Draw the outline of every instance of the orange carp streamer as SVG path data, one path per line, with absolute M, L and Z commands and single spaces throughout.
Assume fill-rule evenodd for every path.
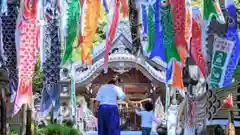
M 92 60 L 91 51 L 93 47 L 93 43 L 95 35 L 100 17 L 100 7 L 101 1 L 99 0 L 84 0 L 83 3 L 82 14 L 82 18 L 81 23 L 82 23 L 81 27 L 82 31 L 81 34 L 82 38 L 81 36 L 82 54 L 82 60 L 83 62 L 87 61 L 87 64 L 92 64 Z

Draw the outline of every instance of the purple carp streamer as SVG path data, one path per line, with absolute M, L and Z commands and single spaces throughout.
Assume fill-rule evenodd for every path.
M 45 24 L 43 30 L 44 30 L 43 43 L 44 50 L 43 71 L 43 76 L 44 84 L 42 92 L 42 96 L 41 100 L 40 111 L 41 112 L 43 117 L 46 117 L 50 110 L 52 104 L 54 108 L 55 117 L 57 114 L 58 110 L 60 106 L 60 90 L 59 85 L 60 75 L 61 53 L 60 35 L 59 31 L 60 31 L 59 13 L 59 9 L 58 2 L 55 0 L 44 0 L 43 4 L 44 10 L 44 18 Z

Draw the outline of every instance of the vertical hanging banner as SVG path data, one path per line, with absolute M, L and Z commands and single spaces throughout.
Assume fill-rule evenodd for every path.
M 21 1 L 20 10 L 21 19 L 18 26 L 20 30 L 20 38 L 19 55 L 18 72 L 18 76 L 19 80 L 17 93 L 14 106 L 14 115 L 20 110 L 23 104 L 33 105 L 32 104 L 32 79 L 35 67 L 38 49 L 39 28 L 37 25 L 37 0 L 23 0 Z
M 201 42 L 203 55 L 206 61 L 207 60 L 211 60 L 211 57 L 209 55 L 213 54 L 212 53 L 208 54 L 207 51 L 209 47 L 205 44 L 207 44 L 206 38 L 207 40 L 207 34 L 208 26 L 210 22 L 212 17 L 215 16 L 221 23 L 225 22 L 224 18 L 222 17 L 222 13 L 220 9 L 218 8 L 220 7 L 218 1 L 219 0 L 204 0 L 203 5 L 204 5 L 203 12 L 203 17 L 202 34 L 202 40 Z M 209 51 L 211 51 L 210 49 Z
M 181 61 L 184 64 L 188 54 L 188 47 L 187 43 L 185 39 L 185 32 L 186 14 L 186 4 L 185 0 L 172 0 L 170 1 L 172 10 L 173 18 L 173 26 L 175 34 L 175 41 L 177 50 L 179 55 L 180 55 Z
M 72 116 L 76 116 L 76 92 L 75 79 L 76 78 L 72 77 L 71 82 L 71 97 L 72 111 Z
M 66 25 L 67 33 L 65 39 L 66 37 L 66 41 L 64 47 L 64 51 L 62 59 L 62 64 L 64 64 L 68 61 L 71 61 L 72 59 L 72 54 L 74 47 L 75 47 L 78 45 L 79 33 L 78 29 L 79 30 L 80 12 L 80 1 L 78 0 L 73 0 L 69 1 L 66 1 L 67 5 L 66 9 L 65 9 L 67 13 L 66 22 L 65 21 Z
M 154 40 L 155 36 L 154 27 L 154 9 L 153 5 L 149 5 L 148 8 L 148 42 L 147 53 L 150 53 L 152 50 L 154 46 Z
M 206 64 L 204 57 L 202 53 L 201 40 L 202 34 L 201 36 L 202 28 L 202 24 L 201 26 L 202 19 L 201 12 L 199 7 L 193 7 L 192 14 L 192 32 L 191 49 L 191 55 L 193 59 L 194 59 L 196 64 L 199 68 L 201 71 L 201 72 L 205 78 L 207 77 L 207 73 Z
M 186 0 L 186 14 L 185 29 L 185 39 L 187 43 L 189 49 L 190 45 L 190 41 L 192 34 L 191 30 L 192 28 L 192 13 L 191 0 Z
M 43 76 L 43 85 L 41 102 L 40 107 L 40 112 L 42 113 L 42 117 L 46 117 L 48 114 L 50 110 L 52 105 L 53 105 L 54 115 L 54 117 L 56 117 L 60 106 L 60 90 L 59 86 L 60 76 L 61 52 L 60 33 L 59 34 L 60 28 L 60 17 L 59 4 L 57 1 L 51 0 L 43 0 L 43 15 L 44 23 L 42 31 L 43 35 L 43 45 L 41 46 L 43 51 L 43 55 L 41 60 L 42 64 Z
M 17 22 L 18 10 L 17 4 L 15 1 L 14 3 L 8 4 L 8 9 L 6 12 L 7 14 L 1 16 L 2 24 L 2 32 L 3 52 L 5 58 L 5 62 L 8 73 L 9 83 L 9 87 L 11 95 L 11 102 L 13 103 L 15 99 L 16 93 L 18 87 L 17 60 L 17 56 L 15 40 L 16 20 Z
M 232 41 L 234 42 L 234 46 L 230 60 L 227 67 L 226 73 L 224 77 L 223 87 L 225 87 L 229 86 L 232 82 L 233 77 L 235 70 L 236 70 L 240 55 L 240 40 L 238 34 L 238 23 L 237 18 L 238 18 L 237 14 L 237 10 L 236 8 L 233 0 L 228 0 L 225 2 L 225 6 L 227 10 L 228 15 L 228 26 L 226 35 L 227 39 Z
M 110 3 L 110 7 L 112 7 L 109 12 L 108 17 L 108 25 L 106 34 L 107 40 L 106 38 L 106 43 L 105 47 L 106 45 L 104 56 L 104 73 L 107 73 L 108 71 L 108 64 L 109 54 L 112 44 L 112 42 L 115 36 L 117 26 L 119 22 L 120 18 L 120 1 L 118 0 L 111 0 Z M 125 9 L 128 7 L 123 7 L 124 10 L 128 10 L 129 9 Z
M 92 64 L 92 56 L 91 51 L 93 47 L 93 42 L 97 28 L 99 19 L 100 19 L 100 9 L 101 1 L 99 0 L 85 0 L 83 3 L 82 13 L 81 20 L 81 37 L 82 43 L 81 41 L 82 48 L 81 52 L 82 56 L 82 61 L 83 63 L 87 62 L 87 64 Z
M 146 5 L 142 4 L 141 7 L 142 22 L 143 26 L 142 27 L 143 30 L 142 33 L 145 37 L 146 36 L 148 32 L 148 29 L 147 22 L 148 24 L 147 19 L 147 9 Z
M 216 36 L 213 45 L 213 51 L 212 62 L 209 84 L 210 82 L 210 88 L 217 88 L 222 87 L 223 78 L 224 78 L 227 65 L 230 59 L 230 58 L 234 44 L 234 42 L 225 39 L 219 38 L 221 37 Z
M 159 58 L 157 59 L 163 62 L 166 62 L 165 50 L 164 48 L 163 41 L 163 37 L 161 25 L 160 20 L 160 6 L 161 2 L 160 0 L 156 0 L 156 3 L 154 5 L 155 14 L 154 15 L 155 21 L 154 28 L 155 32 L 154 37 L 154 46 L 150 54 L 149 59 L 154 59 L 154 57 Z

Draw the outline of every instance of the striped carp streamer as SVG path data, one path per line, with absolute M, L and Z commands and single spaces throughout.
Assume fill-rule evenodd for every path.
M 41 59 L 43 66 L 42 71 L 43 69 L 43 86 L 41 100 L 40 109 L 41 115 L 42 117 L 46 117 L 51 109 L 51 105 L 53 105 L 54 115 L 56 118 L 58 110 L 60 106 L 60 90 L 59 86 L 60 76 L 61 52 L 60 35 L 59 31 L 60 29 L 60 17 L 59 5 L 58 1 L 54 0 L 43 0 L 43 5 L 44 9 L 43 14 L 44 19 L 43 34 L 43 48 L 44 54 L 43 59 Z
M 235 43 L 233 48 L 230 60 L 228 64 L 224 78 L 223 84 L 223 87 L 226 87 L 232 83 L 233 76 L 239 60 L 240 54 L 240 40 L 238 35 L 237 18 L 237 11 L 233 0 L 228 0 L 226 1 L 225 2 L 225 6 L 227 10 L 228 16 L 228 26 L 226 35 L 228 40 L 230 40 L 234 42 Z
M 126 1 L 127 0 L 111 0 L 110 2 L 110 6 L 108 7 L 112 7 L 109 12 L 108 17 L 108 26 L 106 36 L 107 37 L 106 42 L 106 46 L 104 56 L 104 73 L 107 73 L 108 71 L 108 62 L 109 54 L 113 39 L 114 39 L 118 23 L 119 23 L 120 17 L 120 4 L 121 2 L 123 13 L 123 17 L 126 17 L 128 14 L 128 7 Z
M 166 72 L 168 80 L 170 80 L 171 77 L 173 79 L 172 84 L 173 88 L 178 88 L 182 89 L 183 88 L 182 75 L 182 68 L 180 63 L 180 59 L 181 60 L 176 47 L 174 38 L 175 39 L 172 15 L 172 13 L 169 1 L 167 0 L 162 0 L 161 3 L 161 19 L 163 38 L 165 51 L 166 57 L 166 61 L 168 65 L 167 70 L 166 68 L 167 74 Z
M 161 21 L 163 36 L 164 46 L 166 54 L 166 62 L 168 63 L 173 59 L 180 60 L 180 58 L 175 45 L 175 36 L 173 26 L 173 21 L 172 17 L 171 8 L 168 1 L 166 0 L 162 0 L 161 13 Z
M 86 60 L 88 65 L 92 63 L 92 60 L 91 51 L 93 47 L 93 43 L 97 28 L 99 19 L 100 19 L 100 11 L 101 1 L 99 0 L 84 0 L 83 3 L 82 13 L 81 20 L 81 44 L 82 50 L 81 52 L 82 56 L 82 60 L 83 64 Z
M 18 13 L 18 9 L 17 4 L 15 1 L 14 3 L 8 4 L 8 7 L 7 14 L 1 16 L 2 24 L 2 39 L 3 45 L 4 55 L 6 59 L 5 62 L 8 73 L 9 83 L 9 87 L 11 95 L 11 102 L 13 103 L 15 99 L 17 88 L 18 90 L 18 83 L 17 64 L 17 56 L 15 40 L 15 34 L 16 24 Z
M 79 31 L 80 13 L 80 1 L 78 0 L 74 0 L 68 1 L 68 0 L 66 1 L 68 6 L 66 10 L 67 14 L 67 21 L 66 23 L 67 27 L 66 29 L 67 33 L 65 38 L 66 38 L 65 44 L 64 51 L 62 59 L 62 64 L 65 64 L 67 61 L 72 60 L 72 54 L 74 46 L 75 43 L 77 47 L 78 43 L 79 35 Z
M 203 3 L 203 17 L 202 34 L 202 40 L 201 42 L 202 46 L 202 50 L 204 57 L 205 61 L 206 61 L 211 58 L 208 57 L 208 55 L 212 55 L 212 53 L 208 54 L 207 52 L 209 52 L 208 49 L 210 47 L 207 47 L 207 35 L 208 37 L 207 33 L 208 27 L 212 18 L 212 16 L 213 16 L 217 17 L 218 21 L 222 23 L 226 22 L 225 21 L 223 16 L 219 5 L 218 0 L 204 0 Z
M 25 104 L 31 105 L 32 103 L 32 79 L 35 68 L 37 54 L 38 48 L 38 41 L 39 29 L 37 25 L 37 8 L 36 10 L 37 4 L 37 0 L 22 0 L 21 2 L 20 9 L 20 13 L 21 17 L 19 25 L 20 33 L 20 43 L 18 70 L 18 76 L 19 80 L 17 93 L 14 108 L 14 114 L 15 114 L 20 110 L 22 105 Z
M 191 49 L 191 55 L 192 57 L 195 61 L 197 66 L 198 66 L 202 73 L 205 78 L 207 77 L 207 74 L 206 63 L 203 56 L 202 52 L 201 43 L 201 33 L 202 29 L 201 20 L 202 20 L 200 8 L 196 7 L 193 7 L 192 16 L 192 32 Z
M 175 39 L 176 47 L 181 58 L 182 63 L 184 64 L 188 54 L 188 48 L 187 43 L 185 39 L 185 29 L 186 11 L 186 4 L 185 0 L 171 0 L 171 4 L 173 17 L 174 30 L 175 34 Z

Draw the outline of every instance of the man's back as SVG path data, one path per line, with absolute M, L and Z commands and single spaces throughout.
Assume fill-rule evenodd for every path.
M 120 87 L 110 84 L 104 84 L 106 85 L 102 85 L 99 90 L 97 94 L 97 95 L 96 99 L 101 103 L 99 104 L 104 104 L 117 105 L 117 97 L 119 97 L 119 99 L 123 100 L 125 98 L 125 94 L 123 92 Z

